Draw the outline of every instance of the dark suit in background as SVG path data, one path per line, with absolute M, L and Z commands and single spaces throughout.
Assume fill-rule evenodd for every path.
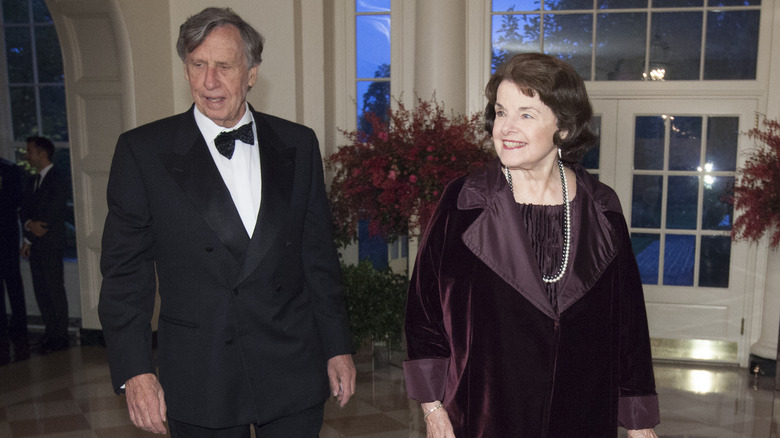
M 22 280 L 20 270 L 20 258 L 19 253 L 20 239 L 19 209 L 22 198 L 22 170 L 16 164 L 0 159 L 0 343 L 3 349 L 0 353 L 0 363 L 9 352 L 8 347 L 9 339 L 14 345 L 15 359 L 20 360 L 28 357 L 28 335 L 26 307 Z M 7 317 L 4 294 L 2 292 L 3 284 L 8 295 L 11 313 L 10 326 Z
M 39 188 L 35 188 L 36 180 L 34 176 L 29 178 L 25 189 L 20 216 L 22 224 L 26 224 L 30 221 L 40 221 L 47 224 L 48 230 L 43 236 L 37 237 L 25 227 L 24 238 L 31 245 L 29 258 L 34 291 L 36 299 L 45 327 L 44 348 L 52 350 L 60 350 L 68 347 L 68 306 L 66 292 L 64 286 L 64 271 L 63 260 L 66 242 L 65 223 L 68 185 L 60 169 L 54 166 L 48 172 L 40 183 Z

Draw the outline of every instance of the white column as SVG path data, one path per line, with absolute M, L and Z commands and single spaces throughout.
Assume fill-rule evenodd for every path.
M 757 342 L 751 346 L 750 350 L 751 354 L 767 359 L 776 359 L 778 352 L 778 327 L 780 327 L 780 269 L 776 269 L 780 264 L 780 251 L 777 250 L 768 252 L 767 266 L 764 289 L 764 297 L 763 304 L 760 336 Z
M 420 98 L 429 100 L 435 91 L 437 100 L 443 103 L 445 108 L 460 113 L 466 113 L 466 7 L 465 0 L 426 0 L 416 2 L 415 39 L 415 91 Z
M 763 304 L 761 330 L 758 341 L 750 347 L 751 353 L 762 358 L 775 359 L 778 355 L 778 328 L 780 324 L 780 268 L 780 249 L 769 250 L 768 255 L 764 288 L 764 300 Z M 769 74 L 766 116 L 770 119 L 780 119 L 780 44 L 772 44 Z M 780 42 L 780 2 L 774 5 L 772 25 L 772 42 Z

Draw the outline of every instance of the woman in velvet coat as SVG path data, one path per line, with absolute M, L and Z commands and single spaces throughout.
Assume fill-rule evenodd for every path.
M 406 315 L 408 358 L 404 365 L 408 395 L 421 403 L 429 437 L 589 437 L 616 437 L 618 425 L 628 429 L 629 437 L 656 437 L 653 429 L 659 418 L 642 287 L 625 220 L 615 192 L 588 174 L 577 162 L 596 139 L 587 127 L 592 111 L 583 82 L 572 67 L 558 59 L 537 53 L 517 55 L 497 70 L 487 85 L 486 129 L 491 132 L 498 158 L 472 174 L 450 183 L 424 236 L 412 277 Z

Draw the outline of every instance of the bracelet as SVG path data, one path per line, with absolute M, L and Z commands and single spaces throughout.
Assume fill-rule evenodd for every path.
M 426 419 L 430 414 L 439 409 L 443 407 L 443 403 L 440 403 L 434 407 L 424 414 L 423 420 L 424 419 Z

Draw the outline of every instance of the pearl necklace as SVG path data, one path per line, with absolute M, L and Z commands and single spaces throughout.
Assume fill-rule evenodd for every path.
M 553 283 L 559 281 L 565 273 L 569 258 L 571 230 L 571 216 L 570 209 L 567 186 L 567 180 L 562 161 L 558 159 L 558 166 L 561 179 L 565 214 L 564 217 L 564 232 L 563 255 L 561 264 L 555 276 L 548 276 L 542 273 L 542 280 L 547 283 Z M 514 194 L 511 174 L 508 167 L 504 166 L 505 172 L 505 177 L 510 187 L 510 191 Z

